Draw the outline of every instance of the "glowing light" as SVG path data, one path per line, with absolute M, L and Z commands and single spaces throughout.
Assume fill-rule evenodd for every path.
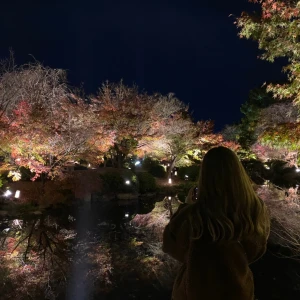
M 15 193 L 15 198 L 19 198 L 20 196 L 20 190 L 17 190 Z
M 21 230 L 22 228 L 21 223 L 24 223 L 21 221 L 20 223 L 20 220 L 16 219 L 14 220 L 13 221 L 13 225 L 16 226 L 18 226 Z
M 91 164 L 89 162 L 88 167 L 91 167 Z
M 130 181 L 128 180 L 126 180 L 125 183 L 126 185 L 130 185 Z
M 177 176 L 177 171 L 176 172 L 175 170 L 174 175 Z
M 168 166 L 170 166 L 169 162 L 167 165 Z
M 171 200 L 171 196 L 169 196 L 168 199 Z
M 172 179 L 170 177 L 168 180 L 169 185 L 170 184 L 172 184 Z
M 264 167 L 269 170 L 271 168 L 269 166 L 265 164 Z
M 300 172 L 300 168 L 296 168 L 296 172 Z
M 125 217 L 128 218 L 129 216 L 129 214 L 127 213 L 125 213 Z
M 140 165 L 140 161 L 136 161 L 135 164 L 135 166 Z
M 9 190 L 7 190 L 4 194 L 5 197 L 7 197 L 11 195 L 13 193 Z

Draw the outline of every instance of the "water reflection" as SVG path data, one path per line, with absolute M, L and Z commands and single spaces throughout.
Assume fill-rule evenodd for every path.
M 122 201 L 114 201 L 106 203 L 97 203 L 87 204 L 76 207 L 61 207 L 46 210 L 42 212 L 29 213 L 16 217 L 10 216 L 0 219 L 0 275 L 5 274 L 7 282 L 6 287 L 0 287 L 0 295 L 8 295 L 17 299 L 23 299 L 28 292 L 33 299 L 88 299 L 92 295 L 100 292 L 94 287 L 95 280 L 102 282 L 104 287 L 113 286 L 111 279 L 114 262 L 114 257 L 119 254 L 112 255 L 111 249 L 120 243 L 130 239 L 130 233 L 128 229 L 132 220 L 137 213 L 148 213 L 153 209 L 155 201 L 143 201 L 136 202 Z

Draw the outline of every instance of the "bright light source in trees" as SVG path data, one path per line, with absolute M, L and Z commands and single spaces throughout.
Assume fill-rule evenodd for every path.
M 7 197 L 11 195 L 13 193 L 9 190 L 7 190 L 4 194 L 5 197 Z
M 128 218 L 129 216 L 129 214 L 127 213 L 125 213 L 125 217 Z
M 135 164 L 135 166 L 140 165 L 140 161 L 136 161 Z
M 91 164 L 89 162 L 88 167 L 91 167 Z
M 127 181 L 126 179 L 125 184 L 130 185 L 130 181 L 128 179 Z
M 271 168 L 267 165 L 264 165 L 265 168 L 269 170 Z
M 300 172 L 300 168 L 296 168 L 296 172 Z
M 177 176 L 177 171 L 176 172 L 175 170 L 174 175 Z
M 168 199 L 171 200 L 171 196 L 169 196 Z
M 15 198 L 19 198 L 20 196 L 20 190 L 17 190 L 15 193 Z
M 172 179 L 170 177 L 168 180 L 169 185 L 170 184 L 172 184 Z

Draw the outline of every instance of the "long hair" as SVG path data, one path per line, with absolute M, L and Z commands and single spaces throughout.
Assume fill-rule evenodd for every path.
M 200 239 L 205 234 L 211 235 L 212 241 L 233 240 L 240 240 L 244 236 L 255 234 L 253 233 L 264 234 L 265 229 L 266 215 L 266 208 L 264 204 L 255 193 L 252 186 L 251 181 L 236 154 L 228 148 L 222 147 L 216 147 L 208 151 L 203 160 L 199 180 L 197 200 L 191 207 L 189 218 L 192 231 L 192 239 Z

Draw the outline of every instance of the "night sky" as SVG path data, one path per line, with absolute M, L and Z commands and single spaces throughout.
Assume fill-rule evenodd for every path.
M 241 119 L 240 106 L 247 98 L 249 90 L 264 83 L 282 78 L 280 63 L 272 64 L 257 60 L 258 50 L 254 41 L 239 40 L 233 18 L 229 18 L 230 14 L 239 15 L 243 10 L 252 11 L 255 7 L 246 0 L 183 1 L 175 0 L 111 0 L 77 1 L 18 0 L 14 1 L 2 1 L 0 11 L 0 59 L 8 56 L 9 48 L 13 49 L 18 65 L 32 60 L 31 55 L 48 67 L 67 69 L 70 86 L 78 86 L 83 82 L 86 93 L 95 93 L 104 80 L 115 81 L 123 79 L 126 84 L 136 83 L 141 89 L 150 93 L 155 92 L 165 93 L 173 92 L 181 100 L 189 104 L 195 120 L 206 119 L 215 120 L 217 129 Z

